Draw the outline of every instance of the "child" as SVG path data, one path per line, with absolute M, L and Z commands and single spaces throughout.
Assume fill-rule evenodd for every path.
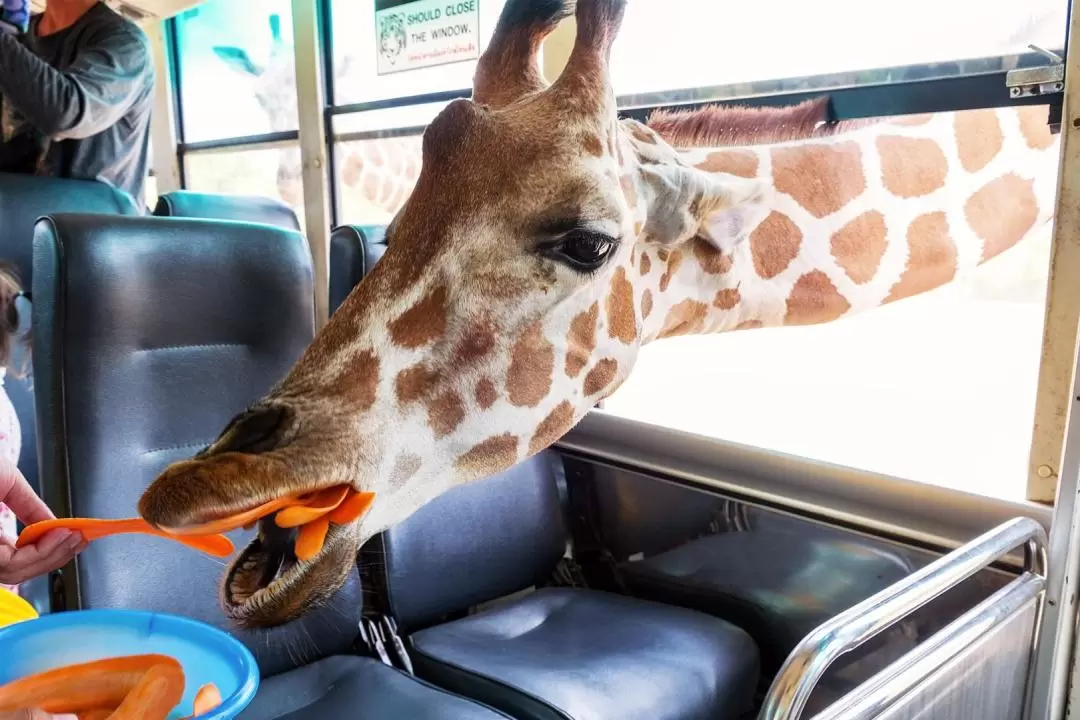
M 21 431 L 16 414 L 7 393 L 3 389 L 3 382 L 11 361 L 12 342 L 18 329 L 19 322 L 16 301 L 21 294 L 21 287 L 13 265 L 0 260 L 0 468 L 9 464 L 17 466 L 21 447 Z M 0 537 L 5 537 L 13 543 L 17 535 L 16 528 L 16 518 L 13 511 L 0 501 Z M 17 586 L 0 584 L 1 587 L 17 592 Z
M 31 487 L 17 467 L 21 445 L 21 433 L 18 418 L 3 385 L 3 379 L 9 371 L 20 374 L 23 368 L 12 367 L 12 351 L 19 325 L 16 301 L 22 294 L 17 274 L 12 264 L 0 260 L 0 585 L 16 593 L 19 583 L 62 567 L 87 546 L 82 534 L 62 529 L 51 530 L 32 545 L 16 549 L 16 518 L 26 524 L 53 518 L 53 514 Z

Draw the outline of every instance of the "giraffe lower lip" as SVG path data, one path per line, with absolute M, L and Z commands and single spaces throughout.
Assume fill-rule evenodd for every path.
M 293 549 L 297 531 L 277 527 L 273 520 L 265 518 L 259 522 L 259 535 L 242 552 L 234 563 L 226 581 L 229 602 L 234 605 L 242 605 L 295 571 L 300 566 Z

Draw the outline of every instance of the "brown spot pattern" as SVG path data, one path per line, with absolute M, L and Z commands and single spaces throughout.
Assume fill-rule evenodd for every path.
M 574 409 L 570 402 L 564 401 L 557 405 L 539 425 L 529 445 L 529 455 L 533 455 L 550 446 L 566 433 L 572 426 L 574 418 Z
M 952 280 L 957 270 L 957 249 L 949 233 L 948 221 L 944 212 L 935 212 L 922 215 L 914 219 L 906 231 L 909 253 L 905 269 L 897 283 L 893 285 L 885 302 L 891 302 L 928 291 Z
M 627 277 L 625 269 L 620 266 L 614 272 L 606 300 L 606 311 L 609 335 L 628 345 L 637 338 L 636 319 L 634 308 L 633 287 Z
M 491 407 L 497 399 L 498 395 L 495 385 L 489 378 L 483 378 L 477 384 L 475 392 L 476 400 L 481 409 L 487 409 Z
M 465 411 L 463 403 L 458 393 L 452 390 L 447 390 L 434 397 L 428 405 L 428 423 L 438 439 L 450 434 L 458 427 L 465 417 Z
M 662 293 L 667 290 L 673 277 L 677 272 L 681 265 L 683 260 L 683 256 L 682 252 L 678 250 L 674 250 L 670 255 L 668 259 L 666 268 L 660 279 L 659 288 Z
M 1029 107 L 1021 107 L 1018 111 L 1021 131 L 1027 145 L 1032 149 L 1041 150 L 1049 148 L 1054 142 L 1054 137 L 1049 130 L 1047 108 L 1043 106 L 1031 106 Z
M 418 455 L 407 452 L 403 452 L 395 460 L 388 483 L 390 488 L 400 488 L 419 471 L 422 461 Z
M 418 363 L 399 372 L 395 380 L 395 393 L 400 404 L 404 405 L 421 399 L 430 395 L 439 379 L 439 374 L 422 363 Z
M 602 141 L 596 136 L 588 133 L 583 140 L 583 148 L 587 154 L 597 157 L 601 157 L 604 153 L 604 149 Z
M 773 211 L 750 234 L 751 253 L 756 272 L 764 279 L 771 279 L 784 271 L 797 256 L 801 247 L 803 236 L 801 231 L 790 218 L 779 212 Z
M 692 251 L 695 258 L 703 271 L 709 274 L 721 274 L 730 271 L 733 266 L 733 261 L 731 257 L 722 253 L 707 241 L 699 237 L 695 237 L 691 242 Z
M 460 366 L 468 366 L 487 356 L 494 349 L 496 341 L 495 328 L 489 320 L 485 319 L 473 322 L 466 331 L 456 349 L 454 354 L 456 363 Z
M 725 310 L 730 310 L 734 309 L 741 299 L 740 293 L 738 288 L 726 288 L 718 291 L 712 304 L 716 307 Z
M 865 191 L 866 182 L 862 167 L 861 150 L 856 142 L 846 142 L 837 145 L 811 144 L 798 147 L 774 149 L 772 153 L 774 186 L 778 191 L 789 195 L 814 217 L 822 218 L 839 210 Z
M 511 350 L 511 361 L 507 378 L 508 397 L 511 403 L 520 407 L 533 407 L 540 403 L 550 390 L 552 385 L 555 354 L 553 345 L 542 335 L 540 322 L 536 322 L 523 333 L 514 344 Z
M 647 275 L 651 269 L 651 260 L 647 252 L 643 251 L 641 256 L 640 263 L 640 274 L 643 276 Z
M 643 293 L 641 302 L 642 314 L 643 319 L 648 318 L 651 314 L 653 307 L 653 297 L 650 289 L 646 288 Z
M 638 201 L 635 183 L 632 177 L 628 175 L 624 175 L 620 180 L 620 184 L 628 203 L 631 209 L 636 209 Z
M 762 328 L 764 325 L 761 320 L 747 320 L 740 323 L 736 326 L 735 330 L 753 329 Z
M 926 113 L 921 114 L 916 114 L 897 117 L 892 120 L 892 124 L 900 126 L 919 126 L 927 123 L 932 119 L 932 114 Z
M 698 333 L 702 332 L 704 328 L 704 322 L 708 314 L 709 306 L 698 301 L 688 299 L 680 302 L 670 308 L 665 318 L 659 337 L 667 337 Z
M 984 262 L 1019 242 L 1034 225 L 1038 216 L 1038 204 L 1034 193 L 1032 180 L 1025 180 L 1011 173 L 987 183 L 965 203 L 965 217 L 975 232 L 984 242 L 982 257 Z
M 332 394 L 336 396 L 343 396 L 349 400 L 356 410 L 368 410 L 374 403 L 376 398 L 379 379 L 379 360 L 372 350 L 364 350 L 350 357 L 346 362 L 342 373 L 331 387 Z
M 703 171 L 708 172 L 726 173 L 745 178 L 753 178 L 757 176 L 759 168 L 759 159 L 754 153 L 740 150 L 723 150 L 710 153 L 704 161 L 695 167 Z
M 899 197 L 908 198 L 926 195 L 944 186 L 948 169 L 945 155 L 936 141 L 928 139 L 893 136 L 881 136 L 875 141 L 881 158 L 883 183 L 889 192 Z
M 479 443 L 457 459 L 456 465 L 459 469 L 477 477 L 486 477 L 507 469 L 517 463 L 517 450 L 518 438 L 508 433 L 504 433 L 487 439 Z
M 434 289 L 389 325 L 391 339 L 398 346 L 413 349 L 421 347 L 441 337 L 445 331 L 447 312 L 447 288 L 441 285 Z
M 662 262 L 666 262 L 669 256 L 669 252 L 666 248 L 662 248 L 657 251 L 657 255 L 658 259 Z
M 567 340 L 567 351 L 565 363 L 565 373 L 572 378 L 576 378 L 587 364 L 592 352 L 596 346 L 596 333 L 599 316 L 599 304 L 595 301 L 588 310 L 575 316 L 571 322 Z
M 870 281 L 876 273 L 886 249 L 886 227 L 884 217 L 879 211 L 868 211 L 853 219 L 833 235 L 830 241 L 830 247 L 833 257 L 853 282 L 863 284 Z
M 1004 138 L 996 112 L 988 108 L 957 113 L 954 118 L 954 126 L 961 165 L 969 172 L 975 172 L 985 167 L 1002 149 Z
M 787 310 L 784 322 L 788 325 L 804 325 L 829 322 L 837 319 L 850 309 L 850 304 L 839 292 L 825 273 L 819 270 L 814 270 L 803 275 L 795 284 L 787 300 Z
M 584 392 L 586 396 L 591 396 L 600 392 L 610 385 L 617 373 L 618 368 L 618 364 L 616 360 L 610 358 L 606 358 L 599 361 L 589 372 L 586 376 L 584 383 Z

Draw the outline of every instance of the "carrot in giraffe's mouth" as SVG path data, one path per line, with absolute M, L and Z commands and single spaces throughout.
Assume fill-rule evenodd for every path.
M 311 560 L 321 551 L 331 524 L 346 525 L 356 521 L 368 511 L 375 497 L 374 493 L 356 491 L 344 484 L 322 490 L 279 498 L 244 511 L 196 525 L 179 528 L 157 528 L 140 518 L 118 519 L 113 520 L 86 518 L 58 518 L 39 522 L 26 527 L 17 539 L 16 547 L 22 547 L 35 541 L 51 529 L 61 528 L 81 532 L 88 542 L 116 534 L 146 534 L 169 538 L 213 555 L 226 556 L 233 551 L 232 543 L 222 534 L 232 530 L 251 527 L 260 522 L 265 533 L 271 532 L 266 521 L 274 514 L 273 525 L 284 530 L 295 538 L 291 554 L 296 560 Z

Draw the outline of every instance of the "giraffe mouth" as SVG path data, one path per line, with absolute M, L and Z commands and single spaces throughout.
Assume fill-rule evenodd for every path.
M 350 548 L 356 543 L 350 541 L 354 535 L 346 526 L 332 526 L 321 549 L 311 559 L 299 560 L 294 549 L 297 533 L 295 529 L 278 527 L 271 518 L 263 518 L 257 523 L 258 533 L 229 565 L 221 583 L 220 599 L 226 615 L 235 623 L 245 628 L 268 628 L 295 620 L 322 604 L 342 586 L 349 569 L 348 560 L 355 554 Z

